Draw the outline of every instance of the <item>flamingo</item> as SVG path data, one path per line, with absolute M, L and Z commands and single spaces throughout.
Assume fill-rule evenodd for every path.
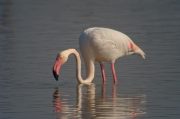
M 81 61 L 79 53 L 74 49 L 68 49 L 61 52 L 57 54 L 56 60 L 53 67 L 53 74 L 56 80 L 58 81 L 58 77 L 61 65 L 62 65 L 67 61 L 70 54 L 74 54 L 74 55 L 76 59 L 76 77 L 79 83 L 85 84 L 90 83 L 91 83 L 94 77 L 95 68 L 94 67 L 94 61 L 98 61 L 100 64 L 103 82 L 105 85 L 106 81 L 106 80 L 104 68 L 104 64 L 102 64 L 106 61 L 110 62 L 114 81 L 114 85 L 115 84 L 117 83 L 117 79 L 114 64 L 116 59 L 129 55 L 135 54 L 141 56 L 144 60 L 145 58 L 145 54 L 128 36 L 118 31 L 112 29 L 99 27 L 92 27 L 94 28 L 89 28 L 83 31 L 80 36 L 79 39 L 79 45 L 81 53 L 85 63 L 86 69 L 86 79 L 82 79 L 81 74 Z

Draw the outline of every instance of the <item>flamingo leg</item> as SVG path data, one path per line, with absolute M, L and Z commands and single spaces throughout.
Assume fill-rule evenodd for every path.
M 116 86 L 117 85 L 113 84 L 112 89 L 112 96 L 114 100 L 116 97 Z
M 114 84 L 118 83 L 117 82 L 116 74 L 114 66 L 114 63 L 111 63 L 112 75 L 113 73 Z
M 106 80 L 104 68 L 104 64 L 102 63 L 100 63 L 100 64 L 102 75 L 104 85 L 106 82 Z

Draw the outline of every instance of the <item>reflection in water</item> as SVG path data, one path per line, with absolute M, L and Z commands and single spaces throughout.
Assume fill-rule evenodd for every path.
M 56 89 L 53 95 L 53 103 L 55 107 L 55 111 L 56 113 L 60 113 L 62 109 L 61 101 L 59 97 L 61 95 L 57 92 L 59 91 L 57 90 Z
M 113 85 L 112 88 L 112 97 L 106 97 L 105 92 L 105 86 L 102 86 L 102 91 L 101 95 L 102 99 L 100 97 L 98 100 L 96 106 L 96 117 L 100 117 L 119 118 L 133 117 L 146 114 L 145 110 L 146 96 L 147 95 L 139 94 L 117 94 L 116 91 L 116 85 Z
M 96 94 L 95 89 L 96 88 L 95 84 L 86 85 L 82 84 L 78 84 L 77 87 L 77 100 L 76 106 L 73 106 L 67 103 L 67 101 L 72 99 L 67 99 L 67 97 L 61 97 L 59 93 L 57 87 L 53 95 L 53 104 L 55 108 L 55 113 L 61 118 L 66 118 L 70 117 L 79 118 L 87 117 L 92 118 L 131 118 L 144 115 L 146 114 L 145 109 L 146 99 L 146 95 L 142 94 L 117 94 L 116 91 L 116 85 L 113 85 L 112 88 L 111 96 L 106 93 L 105 85 L 102 85 L 101 92 L 100 94 Z M 84 95 L 83 92 L 83 87 L 87 88 L 86 89 L 86 93 Z M 64 101 L 65 100 L 66 102 L 62 102 L 62 100 Z

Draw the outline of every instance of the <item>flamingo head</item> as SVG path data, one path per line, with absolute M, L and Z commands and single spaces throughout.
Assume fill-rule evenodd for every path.
M 69 52 L 68 54 L 67 50 L 66 50 L 64 51 L 63 51 L 58 54 L 55 62 L 52 70 L 53 72 L 54 77 L 56 80 L 57 81 L 58 81 L 58 77 L 60 70 L 61 65 L 63 65 L 68 59 Z

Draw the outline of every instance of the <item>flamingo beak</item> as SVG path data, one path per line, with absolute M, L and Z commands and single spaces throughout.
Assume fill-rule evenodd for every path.
M 61 65 L 62 65 L 62 58 L 61 60 L 60 58 L 56 60 L 54 64 L 53 69 L 52 69 L 54 77 L 56 80 L 57 81 L 58 81 L 58 77 Z

